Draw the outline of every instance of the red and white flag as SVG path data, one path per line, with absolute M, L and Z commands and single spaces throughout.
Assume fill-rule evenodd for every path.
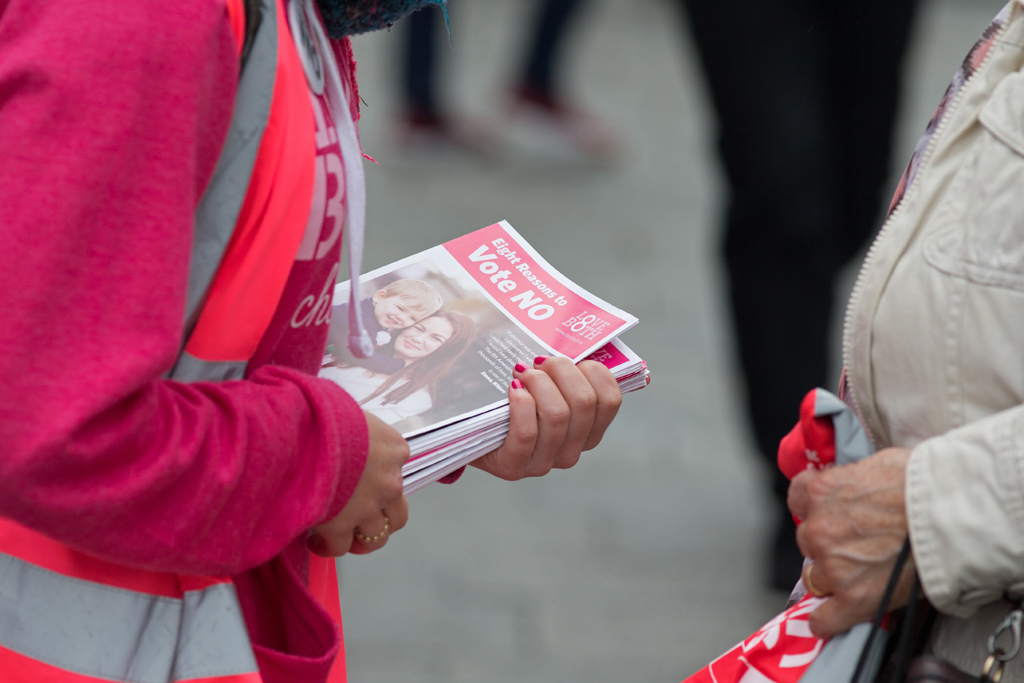
M 682 683 L 796 683 L 819 654 L 825 641 L 816 637 L 811 633 L 807 617 L 825 600 L 808 595 L 766 624 L 749 638 L 736 646 L 687 679 Z

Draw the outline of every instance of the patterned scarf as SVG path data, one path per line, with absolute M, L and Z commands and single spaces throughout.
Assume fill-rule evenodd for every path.
M 443 7 L 448 0 L 317 0 L 328 34 L 333 40 L 347 35 L 353 35 L 389 27 L 408 13 L 431 4 Z

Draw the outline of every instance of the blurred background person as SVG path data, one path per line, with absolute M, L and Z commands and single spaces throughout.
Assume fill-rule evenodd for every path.
M 410 15 L 401 22 L 400 29 L 404 32 L 400 64 L 402 109 L 398 121 L 398 141 L 406 153 L 447 151 L 481 155 L 492 153 L 497 145 L 512 144 L 538 154 L 576 161 L 608 161 L 615 155 L 618 145 L 613 131 L 601 121 L 572 102 L 560 78 L 567 39 L 592 0 L 537 0 L 517 71 L 513 74 L 502 105 L 504 112 L 498 131 L 490 131 L 454 112 L 445 100 L 439 61 L 439 48 L 445 49 L 445 12 L 437 7 L 427 7 Z
M 837 275 L 872 235 L 880 215 L 890 168 L 890 152 L 902 70 L 916 0 L 866 0 L 856 3 L 838 3 L 827 0 L 733 0 L 729 2 L 682 0 L 717 115 L 718 149 L 728 182 L 723 245 L 732 322 L 756 447 L 769 465 L 776 520 L 766 579 L 771 587 L 788 592 L 799 577 L 802 559 L 795 540 L 795 526 L 785 504 L 788 482 L 775 465 L 778 443 L 795 422 L 801 398 L 816 385 L 835 389 L 828 373 Z

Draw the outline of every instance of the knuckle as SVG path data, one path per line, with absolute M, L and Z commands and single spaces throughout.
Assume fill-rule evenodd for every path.
M 580 453 L 575 452 L 568 454 L 559 456 L 555 461 L 554 468 L 561 469 L 569 469 L 575 466 L 580 461 Z
M 503 468 L 497 476 L 502 479 L 509 482 L 518 481 L 528 476 L 530 476 L 527 469 L 522 467 L 511 467 L 507 468 Z
M 337 557 L 345 554 L 352 548 L 354 537 L 351 529 L 347 533 L 339 535 L 335 537 L 325 537 L 325 551 L 327 555 Z
M 867 605 L 872 597 L 872 592 L 869 586 L 862 582 L 858 582 L 841 590 L 839 593 L 844 602 L 853 605 Z
M 403 439 L 399 439 L 395 446 L 396 454 L 404 463 L 410 457 L 411 451 L 408 442 Z
M 568 358 L 560 356 L 553 356 L 545 359 L 545 364 L 549 367 L 553 366 L 557 368 L 574 367 L 574 364 Z
M 553 466 L 553 461 L 549 459 L 536 459 L 526 468 L 525 476 L 530 477 L 540 477 L 544 476 L 550 472 Z
M 807 536 L 807 524 L 806 522 L 797 527 L 796 538 L 797 544 L 803 555 L 806 557 L 814 558 L 816 555 L 815 549 Z
M 511 432 L 511 435 L 515 441 L 522 443 L 531 443 L 535 441 L 538 435 L 538 428 L 535 422 L 516 425 Z
M 492 474 L 500 479 L 507 481 L 518 481 L 527 475 L 527 464 L 517 459 L 514 461 L 502 460 L 499 465 L 492 470 Z
M 547 423 L 553 427 L 558 428 L 562 428 L 567 427 L 571 417 L 571 411 L 568 405 L 563 405 L 549 409 L 544 414 L 544 418 Z
M 513 480 L 520 480 L 527 477 L 536 476 L 534 473 L 535 469 L 534 463 L 527 458 L 516 463 L 511 469 L 511 473 Z
M 815 528 L 815 533 L 821 543 L 833 546 L 845 539 L 848 535 L 849 523 L 848 519 L 837 515 L 831 515 L 824 516 L 819 516 L 816 520 Z
M 818 476 L 811 478 L 806 485 L 807 494 L 811 500 L 818 501 L 827 498 L 835 487 L 835 476 L 831 470 L 825 470 Z
M 805 479 L 801 473 L 792 479 L 787 490 L 787 505 L 792 511 L 794 507 L 801 507 L 806 491 Z
M 805 551 L 805 555 L 814 558 L 820 557 L 822 550 L 828 546 L 828 540 L 831 536 L 827 532 L 828 523 L 820 518 L 814 517 L 806 520 L 797 528 L 797 536 L 798 546 Z
M 623 400 L 623 396 L 617 385 L 614 392 L 604 400 L 602 402 L 615 411 L 619 409 Z
M 386 483 L 383 492 L 386 500 L 390 502 L 392 501 L 397 502 L 403 497 L 403 482 L 400 472 L 398 476 L 390 477 Z
M 829 620 L 828 607 L 830 603 L 826 602 L 808 616 L 808 621 L 811 632 L 815 637 L 822 638 L 828 638 L 831 634 Z
M 819 517 L 813 516 L 804 520 L 797 530 L 798 538 L 802 538 L 809 543 L 814 543 L 820 540 L 821 530 L 820 532 L 821 520 Z
M 598 404 L 597 395 L 593 389 L 589 389 L 577 393 L 572 398 L 572 410 L 582 412 L 593 412 Z
M 498 478 L 507 481 L 515 481 L 523 478 L 530 456 L 520 448 L 509 448 L 507 444 L 485 456 L 489 461 L 486 470 Z
M 825 545 L 831 536 L 830 529 L 832 525 L 830 520 L 817 516 L 811 516 L 802 523 L 798 530 L 798 534 L 802 533 L 804 540 L 811 546 L 816 548 Z

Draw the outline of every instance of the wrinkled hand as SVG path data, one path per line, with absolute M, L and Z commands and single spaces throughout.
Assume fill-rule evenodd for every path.
M 797 542 L 805 557 L 813 558 L 812 581 L 816 588 L 831 597 L 810 615 L 810 628 L 817 637 L 829 637 L 847 630 L 854 625 L 872 619 L 882 599 L 897 558 L 908 534 L 904 489 L 909 448 L 887 448 L 857 463 L 821 471 L 805 471 L 794 478 L 789 489 L 788 502 L 791 512 L 804 521 L 797 529 Z M 911 555 L 898 583 L 889 610 L 904 606 L 908 603 L 915 572 Z
M 408 516 L 407 502 L 403 492 L 401 469 L 409 457 L 410 451 L 407 443 L 398 432 L 373 415 L 364 411 L 369 433 L 369 450 L 364 471 L 350 499 L 340 513 L 332 519 L 314 528 L 309 548 L 320 556 L 339 556 L 349 552 L 356 554 L 366 554 L 382 547 L 390 535 L 402 528 L 406 523 Z M 364 538 L 356 537 L 357 530 Z M 388 522 L 385 534 L 385 518 Z
M 514 381 L 509 390 L 510 412 L 510 432 L 502 446 L 474 462 L 476 466 L 502 479 L 511 480 L 544 475 L 553 468 L 566 469 L 575 465 L 583 452 L 597 446 L 621 405 L 622 396 L 617 383 L 610 371 L 603 364 L 593 361 L 584 361 L 576 365 L 564 357 L 539 357 L 531 369 L 518 364 L 513 373 Z

